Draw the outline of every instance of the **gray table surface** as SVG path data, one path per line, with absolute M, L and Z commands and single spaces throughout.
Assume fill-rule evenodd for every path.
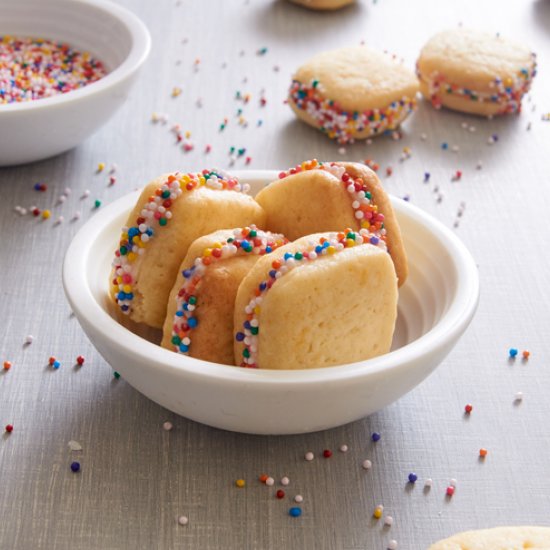
M 14 424 L 13 434 L 0 436 L 0 549 L 43 549 L 196 548 L 385 549 L 392 538 L 404 549 L 423 549 L 436 540 L 462 530 L 509 524 L 550 524 L 549 284 L 550 124 L 542 119 L 549 110 L 550 3 L 546 0 L 436 2 L 432 0 L 363 2 L 333 14 L 311 13 L 282 1 L 120 0 L 146 22 L 153 36 L 153 51 L 128 102 L 107 125 L 75 150 L 40 163 L 0 169 L 0 360 L 10 360 L 14 367 L 0 375 L 0 425 Z M 264 437 L 224 432 L 178 417 L 140 395 L 114 373 L 86 339 L 63 296 L 60 273 L 64 251 L 83 222 L 94 215 L 93 199 L 108 203 L 166 170 L 194 170 L 209 166 L 245 168 L 248 155 L 251 168 L 286 168 L 307 158 L 375 160 L 388 191 L 409 199 L 457 232 L 479 263 L 482 294 L 476 318 L 457 346 L 430 378 L 395 404 L 366 419 L 329 431 L 300 436 Z M 283 101 L 292 71 L 315 52 L 362 41 L 398 54 L 411 68 L 424 41 L 434 32 L 461 23 L 525 40 L 539 53 L 539 73 L 521 116 L 489 120 L 434 110 L 424 102 L 404 126 L 402 140 L 380 137 L 370 145 L 360 142 L 343 150 L 320 134 L 296 121 Z M 292 480 L 283 502 L 256 479 L 262 472 Z M 169 128 L 177 123 L 190 132 L 194 151 L 182 152 Z M 48 222 L 13 212 L 15 206 L 53 208 Z M 292 495 L 304 495 L 302 518 L 288 517 Z M 371 517 L 377 503 L 395 520 L 390 529 Z M 532 352 L 529 361 L 508 361 L 509 347 Z M 458 481 L 455 496 L 447 500 L 444 492 L 452 477 Z M 232 162 L 229 147 L 246 148 L 246 154 Z M 66 186 L 73 190 L 65 204 L 54 205 Z M 69 467 L 75 456 L 82 463 L 81 473 L 74 475 Z M 46 365 L 51 354 L 63 364 L 55 372 Z M 116 185 L 108 186 L 108 169 L 116 164 Z M 152 113 L 166 114 L 168 123 L 151 123 Z M 415 487 L 405 483 L 411 470 L 420 476 Z M 48 183 L 45 194 L 32 190 L 37 181 Z M 477 460 L 480 446 L 490 450 L 485 462 Z M 247 104 L 235 99 L 236 91 L 252 96 Z M 84 450 L 72 453 L 68 441 L 77 440 Z M 309 463 L 302 457 L 310 449 L 320 457 Z M 87 357 L 83 368 L 73 366 L 79 353 Z M 236 478 L 248 480 L 243 491 L 233 486 Z M 190 518 L 185 528 L 175 521 L 180 514 Z M 374 463 L 369 472 L 360 467 L 366 457 Z M 456 169 L 464 173 L 459 183 L 450 181 Z M 469 418 L 462 413 L 467 402 L 475 407 Z M 335 452 L 329 460 L 319 456 L 327 447 Z M 369 438 L 374 430 L 383 436 L 376 445 Z M 424 479 L 433 478 L 432 490 L 423 491 Z M 404 147 L 410 147 L 411 158 L 400 161 Z M 170 433 L 161 428 L 167 419 L 175 426 Z M 108 167 L 101 175 L 94 172 L 100 161 Z M 521 404 L 513 403 L 517 391 L 525 393 Z M 175 86 L 183 88 L 180 97 L 171 97 Z M 223 133 L 217 129 L 225 117 L 229 121 Z M 491 146 L 486 140 L 495 133 L 499 140 Z M 35 336 L 32 345 L 23 345 L 28 334 Z M 422 183 L 425 171 L 432 173 L 429 183 Z M 337 450 L 344 443 L 350 447 L 345 455 Z M 258 105 L 263 92 L 268 105 Z M 81 220 L 69 221 L 80 210 Z

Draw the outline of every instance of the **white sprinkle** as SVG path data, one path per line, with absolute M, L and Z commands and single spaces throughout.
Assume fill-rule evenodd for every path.
M 90 190 L 86 189 L 81 196 L 81 198 L 87 198 L 90 194 Z
M 393 517 L 391 516 L 386 516 L 384 520 L 384 524 L 387 526 L 391 526 L 393 523 Z
M 431 478 L 427 478 L 425 481 L 424 486 L 427 488 L 431 488 L 433 484 L 433 480 Z
M 82 447 L 80 443 L 74 440 L 70 440 L 68 443 L 68 446 L 71 451 L 81 451 L 82 449 Z
M 75 220 L 76 220 L 80 219 L 81 215 L 81 212 L 80 211 L 76 211 L 74 214 L 72 219 Z
M 476 132 L 476 127 L 474 126 L 470 126 L 469 129 L 469 131 L 473 133 Z
M 460 149 L 458 145 L 453 145 L 451 149 L 452 151 L 456 153 L 459 152 Z
M 345 155 L 346 153 L 346 149 L 344 147 L 340 147 L 338 150 L 338 153 L 341 155 Z
M 304 457 L 306 461 L 312 461 L 314 458 L 314 456 L 313 452 L 309 451 L 307 453 L 306 451 L 305 457 Z
M 348 451 L 348 446 L 344 444 L 342 445 L 341 445 L 339 450 L 344 453 Z
M 493 145 L 495 142 L 494 138 L 491 135 L 487 140 L 488 145 Z
M 294 497 L 294 501 L 297 503 L 302 503 L 303 501 L 303 496 L 299 494 Z
M 270 477 L 268 477 L 265 482 L 266 485 L 269 486 L 273 486 L 275 482 L 274 478 Z
M 427 135 L 424 133 L 423 132 L 420 136 L 421 140 L 424 141 L 427 139 Z
M 60 224 L 64 221 L 64 217 L 63 216 L 59 216 L 55 222 L 55 225 L 59 225 Z
M 366 140 L 366 145 L 371 145 L 372 143 L 372 138 L 371 140 L 370 138 Z
M 396 540 L 395 539 L 391 539 L 388 544 L 388 550 L 395 550 L 398 548 L 398 544 Z
M 30 345 L 33 341 L 33 336 L 29 334 L 30 335 L 27 335 L 25 339 L 25 343 L 26 345 Z
M 362 468 L 367 470 L 371 468 L 372 466 L 372 462 L 370 460 L 366 459 L 367 460 L 364 460 L 362 464 Z
M 281 478 L 280 483 L 284 486 L 288 486 L 290 482 L 289 478 L 285 476 L 286 477 Z
M 514 401 L 519 402 L 521 402 L 522 401 L 524 396 L 523 392 L 517 392 L 514 397 Z
M 457 481 L 455 478 L 453 478 L 450 480 L 450 484 L 451 486 L 456 488 L 458 482 Z
M 481 160 L 479 160 L 476 165 L 476 169 L 478 170 L 482 169 L 483 164 Z
M 466 122 L 462 122 L 461 125 L 463 129 L 469 128 L 468 127 L 468 123 Z
M 64 195 L 68 196 L 70 195 L 72 191 L 71 188 L 67 187 L 64 190 Z
M 165 431 L 169 431 L 173 429 L 173 424 L 171 422 L 167 421 L 163 423 L 163 428 Z
M 189 521 L 187 516 L 183 516 L 183 515 L 178 517 L 178 521 L 179 525 L 180 525 L 184 526 L 188 524 L 188 520 Z

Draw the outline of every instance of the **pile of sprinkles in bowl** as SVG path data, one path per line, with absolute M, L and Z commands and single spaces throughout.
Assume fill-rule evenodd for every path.
M 347 248 L 351 248 L 363 244 L 370 244 L 386 250 L 386 244 L 381 238 L 365 229 L 356 232 L 347 228 L 344 232 L 331 233 L 326 237 L 321 237 L 316 241 L 310 241 L 300 250 L 293 253 L 287 251 L 282 258 L 273 261 L 267 279 L 261 282 L 256 289 L 254 295 L 245 308 L 246 319 L 243 324 L 242 331 L 237 332 L 235 336 L 236 341 L 244 343 L 240 367 L 257 368 L 258 337 L 260 329 L 259 319 L 261 311 L 261 304 L 267 292 L 276 282 L 280 278 L 295 268 L 308 262 L 314 261 L 321 257 L 335 254 Z
M 195 313 L 197 306 L 197 292 L 200 288 L 201 280 L 209 265 L 217 261 L 241 255 L 264 255 L 289 242 L 283 235 L 266 232 L 258 229 L 253 224 L 251 227 L 241 228 L 233 230 L 233 236 L 223 241 L 215 243 L 203 251 L 202 255 L 195 259 L 192 266 L 182 272 L 184 282 L 176 298 L 177 306 L 173 324 L 171 342 L 174 346 L 175 351 L 184 354 L 188 354 L 191 343 L 191 331 L 198 326 L 198 320 Z
M 401 99 L 392 102 L 386 107 L 382 109 L 375 108 L 362 111 L 346 111 L 335 101 L 325 98 L 320 91 L 323 85 L 317 80 L 313 80 L 309 85 L 294 79 L 289 90 L 289 96 L 298 109 L 305 111 L 319 126 L 321 131 L 327 134 L 329 138 L 336 139 L 340 144 L 353 143 L 355 135 L 366 131 L 370 134 L 380 134 L 388 130 L 392 130 L 398 127 L 401 121 L 405 119 L 409 113 L 416 109 L 417 100 L 404 95 Z
M 38 38 L 17 37 L 6 35 L 0 37 L 0 105 L 47 98 L 81 88 L 104 77 L 107 72 L 102 62 L 92 57 L 90 53 L 77 51 L 67 44 Z
M 112 290 L 118 305 L 123 313 L 129 314 L 131 303 L 134 297 L 134 288 L 137 272 L 137 261 L 145 252 L 148 243 L 154 236 L 156 231 L 167 225 L 172 217 L 171 206 L 185 192 L 190 192 L 201 187 L 206 187 L 217 190 L 230 190 L 240 192 L 248 192 L 248 184 L 241 184 L 238 180 L 219 170 L 204 170 L 198 173 L 178 174 L 170 174 L 166 179 L 155 191 L 141 211 L 133 227 L 123 227 L 118 249 L 115 252 L 115 257 L 112 264 L 114 272 L 114 276 L 112 280 Z
M 325 170 L 333 175 L 341 181 L 350 195 L 355 217 L 360 224 L 360 229 L 368 229 L 370 233 L 374 233 L 385 242 L 386 238 L 386 230 L 384 226 L 384 215 L 378 211 L 378 206 L 372 201 L 372 194 L 365 183 L 362 178 L 352 176 L 346 171 L 344 167 L 334 162 L 326 163 L 314 159 L 305 162 L 285 172 L 279 172 L 279 179 L 305 171 L 317 169 Z

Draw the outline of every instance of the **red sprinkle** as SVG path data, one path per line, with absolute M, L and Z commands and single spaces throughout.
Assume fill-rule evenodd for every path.
M 276 497 L 279 499 L 281 499 L 285 497 L 285 493 L 284 490 L 280 489 L 276 491 Z
M 474 407 L 470 404 L 467 404 L 464 409 L 466 414 L 470 414 L 472 412 L 473 408 Z
M 80 366 L 82 366 L 84 364 L 85 360 L 84 356 L 80 355 L 76 358 L 76 363 Z
M 446 490 L 446 495 L 450 497 L 452 497 L 453 496 L 455 491 L 455 487 L 451 486 L 448 486 Z
M 326 458 L 330 458 L 332 455 L 332 451 L 328 449 L 327 449 L 323 451 L 323 456 Z
M 5 426 L 5 430 L 7 433 L 11 433 L 13 430 L 13 425 L 9 424 Z
M 265 484 L 269 476 L 267 474 L 263 474 L 259 476 L 259 481 Z
M 53 365 L 55 363 L 56 359 L 55 357 L 51 356 L 50 355 L 49 361 L 48 361 L 50 365 Z
M 10 361 L 4 361 L 3 366 L 4 370 L 9 370 L 11 368 L 12 364 Z

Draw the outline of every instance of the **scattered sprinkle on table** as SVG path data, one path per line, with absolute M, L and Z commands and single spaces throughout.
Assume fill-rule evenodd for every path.
M 76 364 L 80 366 L 82 366 L 84 364 L 85 360 L 84 356 L 80 355 L 76 357 Z
M 514 401 L 519 402 L 521 402 L 522 401 L 524 396 L 523 397 L 523 392 L 517 392 L 514 397 Z
M 285 496 L 285 491 L 281 489 L 278 489 L 276 493 L 276 498 L 281 499 L 283 499 Z
M 323 457 L 326 458 L 330 458 L 332 455 L 332 451 L 328 449 L 325 449 L 323 452 Z
M 448 497 L 452 497 L 453 496 L 455 491 L 455 487 L 451 485 L 446 488 L 446 494 Z
M 80 463 L 76 461 L 75 461 L 71 463 L 70 467 L 73 473 L 76 473 L 80 471 Z
M 469 414 L 468 415 L 472 412 L 473 408 L 474 407 L 470 404 L 466 404 L 464 408 L 465 414 Z
M 187 516 L 186 516 L 183 515 L 178 517 L 178 524 L 182 526 L 186 526 L 188 524 L 188 520 L 189 521 Z
M 484 458 L 486 457 L 488 453 L 487 449 L 483 448 L 482 447 L 479 451 L 479 456 L 480 458 Z
M 388 515 L 388 516 L 385 517 L 384 522 L 385 525 L 388 526 L 388 527 L 393 525 L 393 517 Z
M 265 479 L 265 484 L 268 486 L 273 486 L 275 482 L 275 481 L 273 477 L 267 477 L 266 481 Z
M 245 480 L 243 479 L 237 479 L 235 482 L 236 487 L 240 488 L 244 488 L 246 484 Z
M 27 335 L 25 339 L 25 345 L 29 345 L 33 343 L 34 337 L 31 335 Z
M 314 456 L 313 452 L 309 451 L 307 451 L 304 457 L 306 461 L 312 461 L 314 458 Z
M 13 429 L 13 425 L 11 424 L 7 424 L 5 427 L 5 432 L 8 433 L 12 433 Z
M 372 465 L 372 462 L 369 460 L 367 459 L 363 461 L 362 466 L 363 469 L 367 470 L 371 469 Z
M 3 363 L 3 367 L 5 371 L 7 371 L 11 368 L 12 364 L 10 361 L 4 361 Z
M 424 483 L 424 485 L 426 489 L 430 489 L 431 488 L 433 484 L 433 480 L 431 478 L 427 478 Z
M 528 350 L 524 350 L 523 352 L 522 350 L 522 356 L 523 360 L 528 360 L 530 356 L 530 352 Z
M 46 98 L 72 91 L 94 82 L 106 75 L 106 71 L 102 63 L 94 58 L 88 53 L 75 50 L 67 44 L 38 38 L 22 38 L 6 35 L 0 37 L 0 104 L 16 103 Z
M 513 359 L 514 358 L 518 355 L 518 349 L 514 348 L 510 348 L 509 351 L 509 357 Z
M 388 550 L 395 550 L 398 548 L 398 544 L 396 540 L 395 539 L 391 539 L 388 543 Z
M 297 503 L 302 503 L 303 501 L 304 500 L 302 495 L 298 494 L 294 497 L 294 501 Z
M 119 374 L 117 371 L 114 371 L 113 374 L 114 378 L 118 380 L 119 379 L 121 378 L 120 372 Z
M 173 428 L 173 424 L 171 422 L 167 421 L 163 423 L 163 429 L 166 431 L 171 431 Z
M 288 486 L 290 482 L 289 478 L 285 476 L 286 477 L 281 478 L 280 483 L 284 486 Z
M 379 433 L 375 432 L 373 432 L 371 438 L 373 442 L 377 442 L 381 439 L 381 435 Z
M 408 481 L 413 484 L 417 482 L 418 477 L 416 473 L 410 473 L 408 476 Z
M 376 506 L 373 512 L 373 517 L 376 519 L 380 519 L 382 516 L 384 507 L 381 504 Z
M 302 512 L 301 508 L 297 507 L 291 507 L 289 510 L 289 515 L 292 517 L 297 517 L 301 516 Z

